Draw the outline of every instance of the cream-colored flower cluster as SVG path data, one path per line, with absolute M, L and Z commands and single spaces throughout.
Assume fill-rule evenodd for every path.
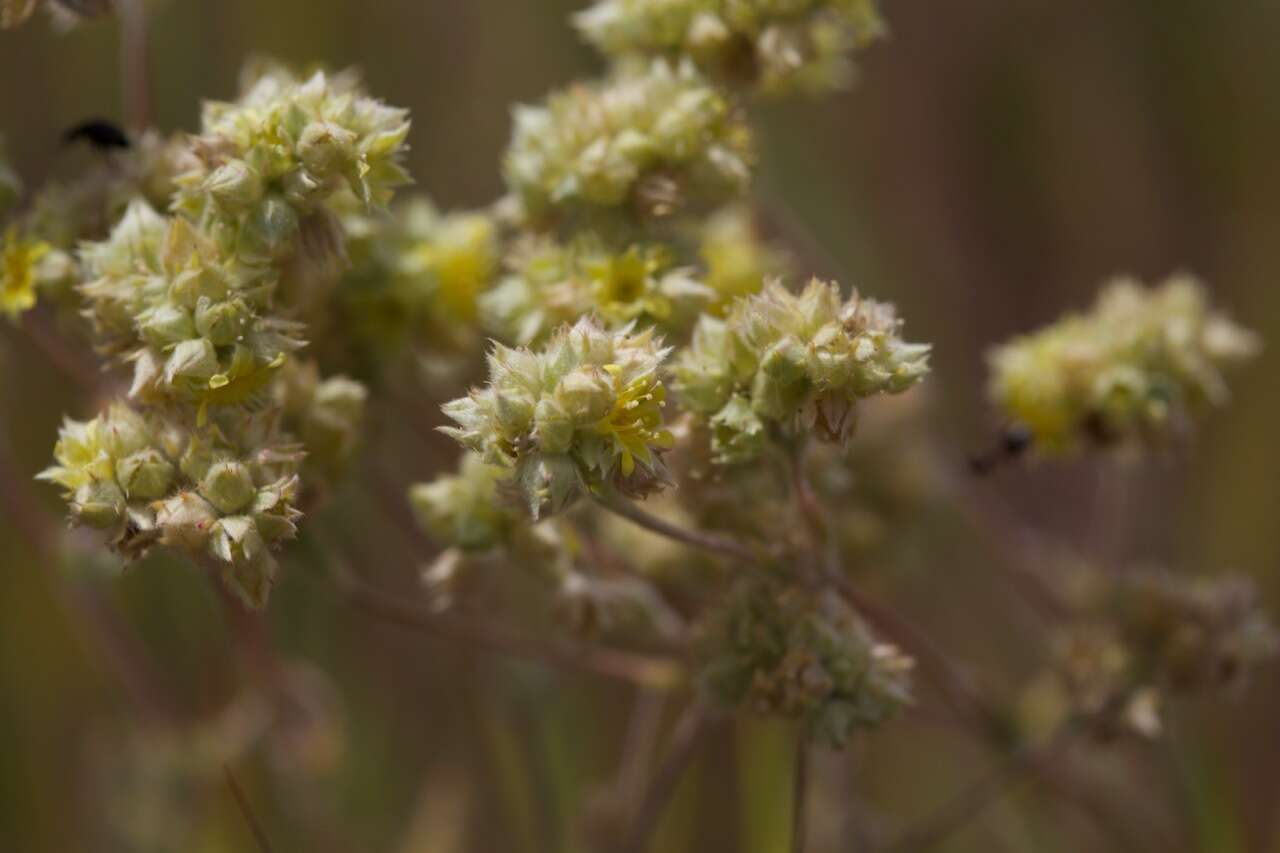
M 691 64 L 662 61 L 623 65 L 602 81 L 578 84 L 554 93 L 540 106 L 519 106 L 514 113 L 514 133 L 503 164 L 508 186 L 520 203 L 524 219 L 534 225 L 613 225 L 619 222 L 659 219 L 690 209 L 711 209 L 744 191 L 751 179 L 754 161 L 753 136 L 729 97 L 707 82 Z
M 911 660 L 894 646 L 877 640 L 859 616 L 833 593 L 810 591 L 758 579 L 739 582 L 711 624 L 700 681 L 713 700 L 732 705 L 743 704 L 757 713 L 803 719 L 813 740 L 835 747 L 844 746 L 857 729 L 877 726 L 893 716 L 910 698 Z
M 276 575 L 276 563 L 269 548 L 296 533 L 298 476 L 303 451 L 299 445 L 282 444 L 269 416 L 219 417 L 201 429 L 182 426 L 154 412 L 141 413 L 122 403 L 114 403 L 101 415 L 85 422 L 66 421 L 54 451 L 56 464 L 39 475 L 65 489 L 74 522 L 113 533 L 113 545 L 127 556 L 142 554 L 153 544 L 171 545 L 218 560 L 228 586 L 253 606 L 263 606 Z
M 508 261 L 512 271 L 480 300 L 485 326 L 501 339 L 527 344 L 543 341 L 555 329 L 592 312 L 614 328 L 636 321 L 667 328 L 680 319 L 695 316 L 698 308 L 712 300 L 714 293 L 695 278 L 692 268 L 674 266 L 672 252 L 662 245 L 633 245 L 619 252 L 610 250 L 604 241 L 585 233 L 566 246 L 547 237 L 530 237 L 513 247 Z
M 600 0 L 575 16 L 575 23 L 588 41 L 611 57 L 656 56 L 688 58 L 719 79 L 755 87 L 768 94 L 794 90 L 823 91 L 841 86 L 851 76 L 853 52 L 882 36 L 886 30 L 875 0 Z
M 1203 286 L 1184 274 L 1148 290 L 1129 278 L 1110 283 L 1089 313 L 1071 315 L 1038 332 L 1019 337 L 990 352 L 991 397 L 1011 420 L 1031 430 L 1037 450 L 1050 454 L 1071 450 L 1083 444 L 1111 445 L 1157 441 L 1189 423 L 1196 411 L 1224 403 L 1228 395 L 1223 369 L 1253 356 L 1259 349 L 1259 338 L 1211 308 Z
M 838 285 L 814 280 L 798 295 L 775 283 L 759 294 L 739 301 L 724 320 L 704 315 L 695 329 L 691 345 L 679 353 L 672 368 L 675 388 L 684 407 L 707 419 L 712 429 L 713 448 L 724 463 L 752 460 L 764 446 L 770 424 L 789 430 L 811 431 L 828 440 L 845 442 L 855 426 L 855 405 L 862 398 L 907 390 L 928 372 L 929 345 L 906 343 L 900 336 L 901 324 L 890 305 L 865 299 L 855 293 L 843 300 Z
M 241 101 L 206 105 L 202 131 L 185 148 L 150 160 L 183 168 L 172 179 L 172 214 L 162 214 L 142 197 L 131 202 L 104 240 L 82 244 L 77 261 L 81 310 L 89 318 L 99 350 L 132 368 L 129 402 L 116 402 L 104 415 L 86 422 L 68 421 L 54 454 L 58 463 L 42 475 L 65 488 L 74 521 L 115 531 L 115 546 L 132 557 L 154 544 L 173 545 L 217 561 L 230 588 L 256 607 L 264 603 L 276 571 L 270 547 L 294 534 L 304 441 L 311 443 L 313 486 L 338 470 L 356 440 L 365 401 L 364 387 L 342 377 L 321 381 L 314 366 L 290 363 L 305 341 L 300 321 L 317 294 L 307 292 L 316 271 L 342 256 L 344 235 L 333 205 L 353 197 L 363 204 L 381 204 L 406 177 L 398 162 L 408 127 L 404 113 L 362 95 L 350 78 L 316 75 L 304 80 L 273 69 L 255 78 Z M 176 171 L 156 168 L 157 177 Z
M 643 493 L 655 489 L 664 477 L 660 453 L 672 440 L 663 423 L 664 389 L 659 368 L 668 351 L 660 347 L 652 332 L 607 331 L 589 318 L 563 328 L 538 350 L 508 348 L 497 344 L 489 356 L 489 384 L 443 406 L 445 413 L 459 425 L 443 430 L 486 461 L 513 470 L 514 479 L 534 516 L 561 510 L 585 491 L 616 488 L 629 493 Z

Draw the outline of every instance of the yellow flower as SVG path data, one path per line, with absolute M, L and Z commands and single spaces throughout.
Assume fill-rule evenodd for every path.
M 27 240 L 19 235 L 16 227 L 10 227 L 4 238 L 3 254 L 0 258 L 0 308 L 12 321 L 36 304 L 36 265 L 49 250 L 49 245 L 43 242 Z
M 618 391 L 615 402 L 610 412 L 595 425 L 595 431 L 612 439 L 620 457 L 620 468 L 623 476 L 629 476 L 635 471 L 635 460 L 637 456 L 647 465 L 652 465 L 654 460 L 649 445 L 670 449 L 674 442 L 672 434 L 662 426 L 662 408 L 665 397 L 665 387 L 659 382 L 656 374 L 649 374 L 634 380 Z M 610 364 L 603 368 L 617 383 L 622 371 L 618 365 Z

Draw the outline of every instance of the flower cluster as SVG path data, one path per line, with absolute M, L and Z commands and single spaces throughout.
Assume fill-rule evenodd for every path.
M 1056 639 L 1054 667 L 1033 684 L 1023 705 L 1031 724 L 1048 729 L 1072 715 L 1085 717 L 1103 737 L 1126 730 L 1151 737 L 1161 731 L 1160 708 L 1169 697 L 1196 692 L 1227 689 L 1240 685 L 1257 666 L 1275 657 L 1280 648 L 1280 638 L 1260 608 L 1253 584 L 1242 578 L 1200 579 L 1146 571 L 1080 585 L 1077 620 Z
M 665 392 L 658 370 L 668 351 L 659 346 L 652 331 L 605 331 L 593 318 L 584 318 L 571 327 L 561 328 L 541 350 L 511 349 L 497 344 L 489 356 L 489 385 L 443 406 L 445 413 L 459 425 L 443 431 L 490 463 L 513 469 L 516 482 L 533 515 L 561 510 L 586 490 L 616 488 L 632 494 L 654 490 L 664 477 L 660 452 L 670 445 L 671 437 L 663 425 L 662 408 Z
M 704 311 L 715 316 L 723 316 L 737 299 L 758 293 L 765 282 L 790 271 L 790 265 L 781 252 L 768 244 L 762 237 L 748 207 L 741 204 L 730 204 L 702 223 L 699 236 L 698 257 L 704 269 L 703 282 L 713 295 Z
M 146 159 L 157 168 L 141 170 L 172 191 L 171 215 L 160 214 L 143 196 L 132 200 L 104 240 L 82 244 L 76 265 L 83 313 L 89 318 L 100 351 L 132 367 L 131 399 L 86 422 L 67 421 L 55 451 L 57 464 L 41 475 L 65 488 L 75 521 L 114 531 L 117 550 L 134 557 L 153 544 L 173 545 L 218 562 L 227 585 L 253 606 L 264 604 L 277 568 L 268 548 L 294 534 L 304 440 L 314 454 L 310 472 L 334 474 L 354 444 L 365 400 L 364 388 L 342 377 L 321 381 L 314 366 L 290 364 L 291 355 L 303 346 L 301 317 L 317 294 L 307 291 L 319 277 L 306 274 L 307 264 L 323 265 L 342 254 L 344 236 L 336 212 L 326 205 L 342 196 L 380 205 L 405 176 L 397 161 L 408 127 L 404 113 L 361 95 L 350 78 L 316 75 L 304 81 L 272 69 L 253 79 L 242 101 L 206 105 L 202 131 L 180 152 L 165 144 Z
M 357 349 L 371 356 L 397 353 L 416 343 L 438 352 L 474 349 L 479 297 L 491 286 L 498 273 L 501 255 L 498 226 L 492 217 L 482 212 L 441 213 L 424 197 L 418 196 L 395 206 L 389 214 L 356 209 L 343 216 L 351 265 L 344 275 L 338 293 L 340 333 L 354 340 Z
M 575 218 L 639 220 L 665 217 L 687 208 L 712 207 L 744 189 L 750 180 L 754 156 L 751 134 L 727 96 L 708 84 L 691 64 L 661 61 L 620 67 L 605 81 L 578 84 L 550 95 L 544 105 L 516 108 L 514 134 L 503 163 L 507 183 L 522 207 L 524 218 L 533 223 L 575 222 Z
M 507 543 L 513 531 L 522 520 L 512 507 L 508 507 L 500 497 L 500 487 L 510 477 L 506 467 L 486 463 L 477 453 L 464 453 L 455 474 L 442 475 L 429 482 L 415 485 L 409 492 L 410 502 L 422 527 L 440 543 L 466 551 L 484 551 Z
M 1037 448 L 1043 453 L 1060 453 L 1087 443 L 1106 445 L 1152 442 L 1187 424 L 1197 409 L 1224 403 L 1228 395 L 1222 369 L 1256 354 L 1259 344 L 1257 337 L 1211 309 L 1201 284 L 1187 276 L 1175 276 L 1157 288 L 1147 289 L 1128 279 L 1109 284 L 1088 314 L 1071 315 L 1036 333 L 1016 338 L 991 352 L 991 397 L 1010 419 L 1030 430 Z
M 266 417 L 219 420 L 201 429 L 184 428 L 154 413 L 141 414 L 122 403 L 112 404 L 105 413 L 86 422 L 67 421 L 62 427 L 54 453 L 57 463 L 39 476 L 64 488 L 75 522 L 113 533 L 113 545 L 128 556 L 141 553 L 154 544 L 171 545 L 221 561 L 227 586 L 256 607 L 265 603 L 277 568 L 268 546 L 295 535 L 299 512 L 295 509 L 301 448 L 281 442 L 274 424 Z
M 596 4 L 575 16 L 575 22 L 587 40 L 605 53 L 615 57 L 642 56 L 688 57 L 715 77 L 754 86 L 767 93 L 828 90 L 847 82 L 851 72 L 851 53 L 883 35 L 885 28 L 874 0 L 597 0 Z
M 836 748 L 844 745 L 857 728 L 876 726 L 893 716 L 902 705 L 910 701 L 910 672 L 914 663 L 894 646 L 876 640 L 859 616 L 831 592 L 812 592 L 767 581 L 749 580 L 737 584 L 710 627 L 701 682 L 707 693 L 718 702 L 731 705 L 745 704 L 757 713 L 804 719 L 813 739 Z
M 347 189 L 366 205 L 386 205 L 394 189 L 410 181 L 399 160 L 410 127 L 406 112 L 362 95 L 352 75 L 327 76 L 321 71 L 304 80 L 275 65 L 252 71 L 245 94 L 236 102 L 206 102 L 202 116 L 202 134 L 192 141 L 198 165 L 179 179 L 174 208 L 209 229 L 215 236 L 243 256 L 273 258 L 295 248 L 299 228 L 341 189 Z
M 529 237 L 514 247 L 509 258 L 511 273 L 481 299 L 485 327 L 501 338 L 524 345 L 543 341 L 554 329 L 592 312 L 614 328 L 635 321 L 668 327 L 690 317 L 713 297 L 713 292 L 695 278 L 693 269 L 674 266 L 671 252 L 664 247 L 633 245 L 620 252 L 611 251 L 601 239 L 585 233 L 566 246 L 546 237 Z
M 722 462 L 731 463 L 753 459 L 763 446 L 769 424 L 815 432 L 826 440 L 845 441 L 854 429 L 854 405 L 862 398 L 884 393 L 900 393 L 915 384 L 928 370 L 929 345 L 905 343 L 900 336 L 901 324 L 890 305 L 861 298 L 857 293 L 842 301 L 838 285 L 814 280 L 798 296 L 777 283 L 771 283 L 759 294 L 739 301 L 724 321 L 707 315 L 701 318 L 689 347 L 680 352 L 673 367 L 674 385 L 685 407 L 708 420 L 713 432 L 713 448 Z

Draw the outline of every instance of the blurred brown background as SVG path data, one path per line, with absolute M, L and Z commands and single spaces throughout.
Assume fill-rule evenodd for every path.
M 985 441 L 993 421 L 984 404 L 982 350 L 991 343 L 1088 301 L 1103 277 L 1129 271 L 1150 280 L 1186 267 L 1208 280 L 1217 300 L 1271 343 L 1262 358 L 1238 377 L 1234 405 L 1210 420 L 1191 457 L 1164 460 L 1142 475 L 1128 503 L 1127 555 L 1198 571 L 1240 570 L 1258 578 L 1273 612 L 1280 612 L 1280 400 L 1274 380 L 1280 361 L 1280 4 L 1263 0 L 963 0 L 886 0 L 892 38 L 864 54 L 859 85 L 837 98 L 761 108 L 762 193 L 801 220 L 826 249 L 818 270 L 900 303 L 912 339 L 935 341 L 935 420 L 955 458 Z M 242 780 L 279 850 L 584 850 L 578 819 L 617 760 L 629 689 L 504 662 L 371 623 L 337 603 L 299 547 L 269 611 L 276 644 L 333 676 L 347 745 L 337 767 L 282 794 L 248 760 Z M 571 0 L 170 0 L 151 7 L 156 123 L 165 130 L 196 127 L 199 98 L 233 96 L 239 63 L 251 55 L 363 68 L 372 92 L 413 112 L 411 172 L 442 207 L 483 205 L 501 192 L 497 166 L 509 130 L 508 107 L 599 66 L 566 25 Z M 101 828 L 104 791 L 89 771 L 97 744 L 142 725 L 117 682 L 99 666 L 59 567 L 39 565 L 0 516 L 0 849 L 18 851 L 111 850 Z M 1271 669 L 1240 702 L 1178 708 L 1170 740 L 1115 754 L 1097 765 L 1129 830 L 1101 831 L 1036 784 L 1026 785 L 950 841 L 947 850 L 1180 849 L 1202 851 L 1280 851 L 1280 692 Z M 59 148 L 59 131 L 90 115 L 120 116 L 115 25 L 97 22 L 61 36 L 41 20 L 0 37 L 0 131 L 27 183 L 74 171 L 84 155 Z M 656 850 L 780 850 L 787 836 L 790 741 L 780 728 L 745 721 L 715 742 L 681 791 Z M 216 709 L 236 680 L 215 595 L 187 566 L 164 557 L 149 560 L 107 590 L 191 706 Z M 815 794 L 815 843 L 871 810 L 892 826 L 906 825 L 979 774 L 992 760 L 958 738 L 902 722 L 822 773 L 851 773 L 857 800 Z M 1034 623 L 1006 618 L 981 546 L 940 530 L 899 597 L 953 651 L 1003 674 L 1028 667 Z M 26 480 L 45 465 L 62 412 L 83 416 L 92 408 L 19 333 L 2 330 L 0 421 L 33 497 L 52 518 L 61 511 L 54 490 Z M 997 485 L 1033 523 L 1073 541 L 1090 535 L 1093 473 L 1078 466 L 1005 473 Z M 203 804 L 199 850 L 255 849 L 229 795 L 222 791 Z M 370 508 L 357 492 L 327 516 L 337 530 Z M 428 473 L 406 460 L 397 473 L 405 484 Z M 1169 830 L 1157 845 L 1140 828 L 1152 819 Z M 319 836 L 299 814 L 323 811 Z M 385 574 L 410 576 L 412 566 L 384 565 Z

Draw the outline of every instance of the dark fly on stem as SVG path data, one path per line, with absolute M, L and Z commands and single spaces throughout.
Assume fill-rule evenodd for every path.
M 93 118 L 77 124 L 65 131 L 62 137 L 63 144 L 67 145 L 82 141 L 99 150 L 106 151 L 129 148 L 131 144 L 129 137 L 123 129 L 109 119 Z
M 969 459 L 969 466 L 974 475 L 983 476 L 990 474 L 1002 464 L 1018 459 L 1030 449 L 1034 438 L 1032 432 L 1024 425 L 1015 423 L 1007 426 L 1001 431 L 999 440 L 995 447 L 987 451 L 972 455 Z

